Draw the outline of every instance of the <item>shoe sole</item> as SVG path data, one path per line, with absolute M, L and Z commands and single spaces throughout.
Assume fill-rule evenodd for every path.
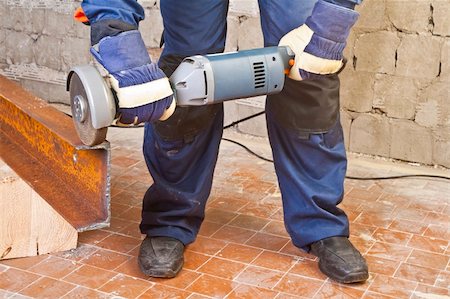
M 184 262 L 182 262 L 178 268 L 174 270 L 172 269 L 165 268 L 164 270 L 163 268 L 157 269 L 153 269 L 145 270 L 139 262 L 139 269 L 140 267 L 141 272 L 148 276 L 158 278 L 174 278 L 181 270 L 183 266 Z
M 369 276 L 367 272 L 357 272 L 343 277 L 337 276 L 334 274 L 328 272 L 323 269 L 319 263 L 319 269 L 330 278 L 333 280 L 337 282 L 346 284 L 357 283 L 363 282 L 367 280 Z

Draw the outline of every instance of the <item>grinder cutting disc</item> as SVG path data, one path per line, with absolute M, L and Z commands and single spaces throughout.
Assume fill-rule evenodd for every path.
M 71 75 L 69 84 L 70 88 L 70 101 L 72 113 L 72 117 L 77 131 L 81 141 L 86 145 L 92 146 L 97 145 L 105 141 L 107 133 L 107 127 L 97 129 L 93 127 L 93 125 L 89 103 L 85 88 L 80 78 L 76 72 Z

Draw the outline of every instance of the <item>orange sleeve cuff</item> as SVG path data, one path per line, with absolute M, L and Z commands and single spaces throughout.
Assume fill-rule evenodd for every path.
M 82 8 L 83 7 L 78 7 L 74 14 L 75 21 L 76 20 L 83 23 L 89 23 L 89 21 L 84 12 Z

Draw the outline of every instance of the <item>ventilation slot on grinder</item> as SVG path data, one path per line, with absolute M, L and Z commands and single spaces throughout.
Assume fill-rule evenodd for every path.
M 255 62 L 253 63 L 254 75 L 255 89 L 262 88 L 266 87 L 265 86 L 266 80 L 266 76 L 264 62 Z

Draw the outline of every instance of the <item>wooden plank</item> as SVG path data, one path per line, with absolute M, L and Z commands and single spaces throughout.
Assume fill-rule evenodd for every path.
M 77 242 L 77 230 L 71 225 L 60 215 L 38 194 L 3 162 L 0 159 L 0 260 L 20 257 L 33 256 L 54 252 L 68 250 L 76 248 Z

